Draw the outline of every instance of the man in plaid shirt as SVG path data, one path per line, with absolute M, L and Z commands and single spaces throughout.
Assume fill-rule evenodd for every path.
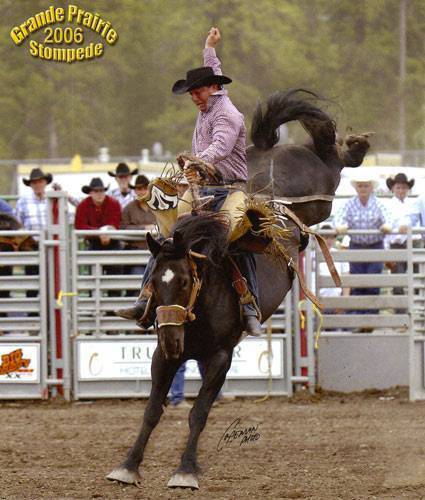
M 222 210 L 232 214 L 244 201 L 248 171 L 245 151 L 246 131 L 243 116 L 232 103 L 222 85 L 231 83 L 231 79 L 222 74 L 220 60 L 216 57 L 215 49 L 221 38 L 219 30 L 213 27 L 208 33 L 203 54 L 205 66 L 188 71 L 185 80 L 177 80 L 172 89 L 174 94 L 190 93 L 192 102 L 197 106 L 199 112 L 192 140 L 192 153 L 206 162 L 214 166 L 222 178 L 223 186 L 207 186 L 200 189 L 201 196 L 213 196 L 209 208 L 214 211 Z M 247 282 L 249 290 L 255 299 L 259 298 L 254 255 L 244 252 L 235 259 Z M 257 311 L 253 302 L 243 305 L 244 329 L 247 334 L 258 336 L 262 333 Z M 139 319 L 143 314 L 146 302 L 144 299 L 139 299 L 133 308 L 116 311 L 118 316 L 128 319 Z M 190 193 L 186 192 L 183 198 L 189 203 L 180 203 L 178 209 L 179 216 L 190 210 L 191 204 L 189 199 Z M 199 174 L 196 169 L 185 169 L 185 176 L 189 182 L 197 183 Z M 141 286 L 147 282 L 150 266 L 148 266 Z M 232 229 L 237 218 L 233 217 L 230 221 Z
M 358 230 L 362 230 L 378 229 L 380 234 L 369 234 L 350 235 L 350 249 L 384 249 L 383 243 L 385 234 L 390 233 L 392 226 L 392 216 L 384 203 L 377 199 L 373 193 L 375 188 L 378 186 L 378 182 L 369 176 L 366 172 L 361 172 L 357 178 L 351 181 L 357 193 L 355 197 L 350 199 L 337 213 L 335 222 L 336 228 L 339 233 L 344 233 L 347 229 Z M 350 262 L 350 274 L 380 274 L 383 269 L 383 262 Z M 379 295 L 379 288 L 351 288 L 350 295 Z M 375 310 L 363 310 L 356 313 L 371 314 L 376 312 Z

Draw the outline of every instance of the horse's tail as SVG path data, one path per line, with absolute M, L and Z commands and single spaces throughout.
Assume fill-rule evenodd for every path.
M 264 113 L 260 102 L 254 113 L 251 130 L 251 140 L 256 147 L 262 150 L 266 150 L 274 146 L 279 140 L 279 126 L 290 121 L 298 120 L 308 132 L 313 139 L 317 153 L 321 157 L 329 151 L 329 148 L 335 146 L 335 123 L 325 112 L 312 103 L 320 99 L 318 95 L 308 90 L 299 88 L 286 91 L 278 91 L 272 94 L 268 99 L 266 109 Z M 298 95 L 303 92 L 303 96 Z

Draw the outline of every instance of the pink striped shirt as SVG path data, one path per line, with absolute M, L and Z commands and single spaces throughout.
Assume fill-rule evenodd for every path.
M 247 165 L 245 149 L 246 141 L 246 131 L 243 114 L 238 111 L 229 98 L 226 90 L 219 90 L 210 96 L 208 100 L 208 109 L 204 112 L 199 112 L 192 140 L 192 153 L 215 166 L 222 175 L 225 181 L 238 180 L 247 180 Z M 222 74 L 220 61 L 216 55 L 214 48 L 206 48 L 203 53 L 204 59 L 204 66 L 212 67 L 215 74 Z

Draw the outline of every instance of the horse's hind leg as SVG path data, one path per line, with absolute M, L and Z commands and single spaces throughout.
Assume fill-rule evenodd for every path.
M 144 413 L 143 422 L 142 427 L 134 444 L 129 451 L 125 460 L 118 468 L 113 470 L 107 477 L 107 479 L 120 481 L 125 483 L 134 484 L 139 487 L 141 486 L 141 477 L 138 470 L 139 466 L 143 459 L 144 450 L 151 433 L 158 423 L 163 412 L 163 405 L 175 374 L 179 366 L 180 362 L 170 362 L 165 360 L 160 349 L 158 347 L 154 353 L 151 367 L 152 375 L 152 387 L 147 406 Z
M 202 386 L 193 407 L 190 412 L 189 417 L 189 422 L 190 432 L 186 447 L 181 459 L 180 465 L 168 483 L 168 487 L 175 487 L 198 488 L 198 482 L 196 474 L 199 469 L 197 462 L 197 445 L 200 434 L 204 428 L 212 405 L 222 386 L 225 380 L 227 372 L 231 366 L 232 353 L 224 350 L 220 350 L 209 360 L 205 370 L 205 374 Z

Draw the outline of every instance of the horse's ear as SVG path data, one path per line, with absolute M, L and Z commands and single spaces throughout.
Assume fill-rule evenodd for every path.
M 161 249 L 161 245 L 158 241 L 153 238 L 150 232 L 148 232 L 146 236 L 146 239 L 148 247 L 153 256 L 156 258 Z

